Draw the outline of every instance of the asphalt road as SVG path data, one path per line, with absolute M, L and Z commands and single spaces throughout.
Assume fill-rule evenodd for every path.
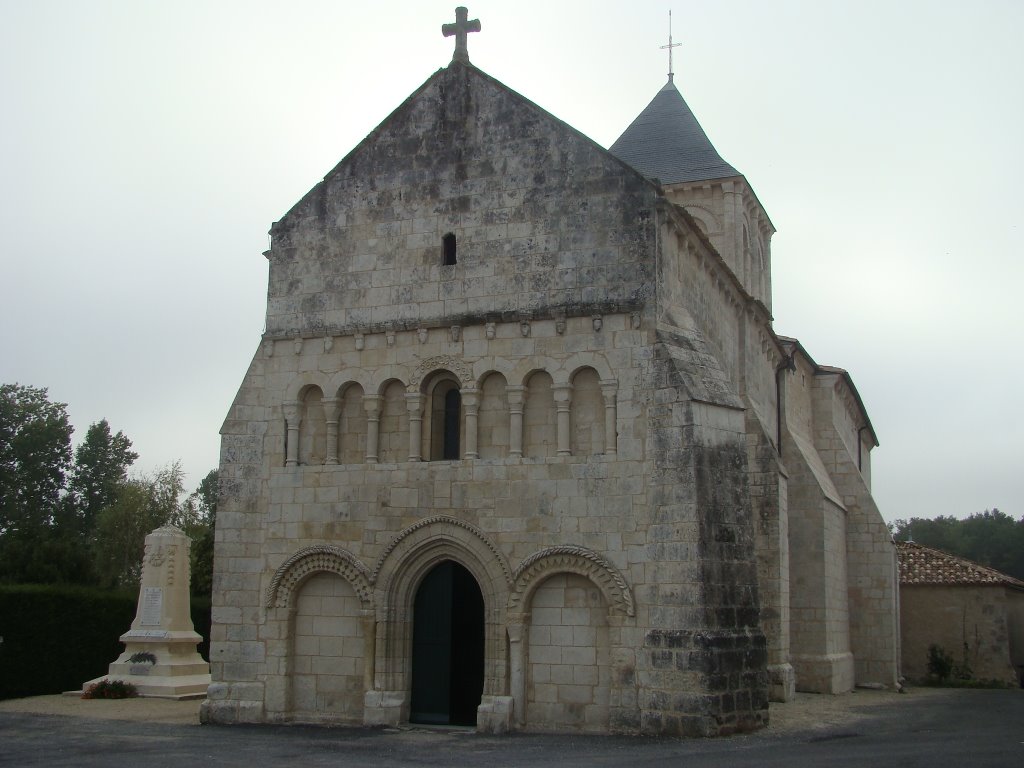
M 881 705 L 850 725 L 708 740 L 679 740 L 620 737 L 517 735 L 506 737 L 480 736 L 471 731 L 377 730 L 291 726 L 193 726 L 0 712 L 0 766 L 72 766 L 80 768 L 191 766 L 355 766 L 371 768 L 398 766 L 448 766 L 501 768 L 519 766 L 557 766 L 561 768 L 591 768 L 605 766 L 772 767 L 843 766 L 955 768 L 1024 767 L 1024 690 L 985 691 L 959 690 L 925 698 L 899 697 L 894 703 Z

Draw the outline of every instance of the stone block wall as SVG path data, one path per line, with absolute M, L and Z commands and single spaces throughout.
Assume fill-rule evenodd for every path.
M 364 723 L 398 723 L 409 716 L 411 604 L 423 575 L 448 558 L 464 566 L 480 586 L 485 610 L 482 724 L 494 730 L 554 723 L 560 728 L 701 736 L 751 730 L 767 720 L 768 646 L 759 627 L 758 569 L 751 492 L 778 510 L 769 544 L 782 552 L 782 484 L 750 483 L 748 430 L 741 390 L 748 375 L 768 412 L 775 375 L 759 335 L 769 320 L 761 308 L 752 324 L 744 281 L 752 279 L 751 256 L 770 233 L 764 222 L 754 222 L 741 186 L 730 186 L 721 224 L 738 263 L 734 273 L 682 212 L 658 197 L 658 190 L 582 136 L 470 66 L 455 64 L 434 76 L 272 228 L 266 336 L 224 425 L 212 659 L 217 686 L 205 712 L 220 721 L 358 718 L 357 683 L 362 674 Z M 451 413 L 459 419 L 454 431 L 439 428 Z M 308 624 L 319 605 L 326 622 Z
M 527 726 L 533 730 L 575 730 L 603 732 L 608 730 L 611 680 L 610 650 L 608 639 L 608 610 L 600 591 L 588 580 L 580 576 L 564 574 L 548 578 L 535 593 L 532 602 L 528 652 L 529 678 L 525 713 Z
M 467 325 L 475 318 L 515 319 L 520 313 L 551 315 L 573 309 L 623 307 L 652 295 L 653 261 L 651 218 L 655 189 L 592 142 L 471 66 L 454 65 L 436 74 L 273 227 L 266 331 L 272 336 L 379 329 Z M 445 266 L 443 240 L 447 233 L 456 236 L 456 264 Z
M 486 700 L 507 696 L 522 703 L 522 727 L 628 730 L 659 728 L 671 734 L 722 733 L 763 725 L 767 688 L 764 639 L 757 628 L 757 590 L 749 515 L 744 517 L 745 494 L 727 490 L 746 481 L 744 444 L 742 410 L 687 405 L 680 374 L 666 374 L 663 401 L 675 415 L 653 441 L 651 382 L 660 375 L 650 348 L 653 332 L 632 314 L 606 315 L 598 327 L 590 316 L 567 318 L 561 333 L 555 321 L 532 321 L 526 337 L 519 322 L 466 326 L 457 341 L 441 330 L 364 334 L 357 351 L 355 336 L 333 337 L 328 350 L 320 340 L 297 345 L 286 339 L 266 345 L 253 369 L 264 387 L 240 392 L 233 412 L 261 413 L 264 423 L 226 422 L 225 450 L 249 434 L 261 434 L 261 462 L 228 468 L 225 477 L 262 475 L 259 486 L 238 484 L 224 499 L 224 525 L 219 526 L 217 627 L 213 652 L 216 679 L 228 685 L 209 706 L 212 719 L 345 721 L 359 716 L 355 688 L 362 674 L 371 682 L 361 703 L 364 722 L 394 722 L 407 712 L 402 681 L 408 670 L 401 632 L 383 629 L 396 620 L 380 607 L 395 604 L 386 574 L 398 555 L 395 545 L 425 520 L 461 521 L 432 524 L 493 548 L 473 562 L 507 563 L 506 575 L 479 573 L 493 627 Z M 501 370 L 506 392 L 487 418 L 496 458 L 462 458 L 452 461 L 410 461 L 410 392 L 436 365 L 458 373 L 462 393 L 487 392 L 487 380 Z M 336 548 L 356 580 L 367 578 L 367 591 L 344 595 L 345 633 L 332 675 L 313 663 L 312 648 L 325 642 L 303 617 L 325 586 L 315 578 L 280 605 L 266 595 L 281 594 L 292 570 L 325 546 Z M 339 414 L 338 430 L 311 424 L 358 384 L 365 398 L 400 383 L 407 420 L 377 424 L 378 439 L 392 428 L 406 440 L 403 460 L 344 463 L 346 437 Z M 622 579 L 629 607 L 591 577 L 557 569 L 524 601 L 522 687 L 517 689 L 516 651 L 508 658 L 502 638 L 510 610 L 508 579 L 553 546 L 593 553 Z M 567 453 L 532 457 L 509 454 L 509 389 L 518 386 L 528 399 L 550 398 L 549 445 L 567 428 Z M 644 634 L 656 627 L 691 627 L 705 639 L 687 651 L 686 666 L 702 654 L 709 656 L 700 669 L 661 661 L 662 648 L 644 649 Z M 307 430 L 326 435 L 324 453 L 339 463 L 288 463 L 290 438 L 302 443 Z M 560 598 L 571 615 L 557 630 L 544 614 Z M 299 394 L 316 386 L 318 408 L 288 410 Z M 528 383 L 540 363 L 555 386 L 533 392 Z M 261 702 L 240 707 L 234 688 L 248 695 L 263 687 Z M 344 367 L 362 354 L 376 363 L 376 371 Z M 672 472 L 652 484 L 651 455 Z M 567 395 L 568 417 L 562 425 L 553 389 Z M 585 593 L 589 625 L 573 613 Z M 363 667 L 354 666 L 352 654 L 363 643 Z M 703 445 L 721 458 L 703 461 Z M 702 569 L 701 557 L 715 559 L 712 569 Z M 570 353 L 553 354 L 555 339 Z M 589 421 L 589 441 L 577 437 Z M 359 439 L 370 442 L 360 420 Z M 450 556 L 469 557 L 461 548 Z
M 910 680 L 924 680 L 927 674 L 928 646 L 935 643 L 951 656 L 956 664 L 969 666 L 973 678 L 1002 681 L 1012 685 L 1019 684 L 1018 674 L 1012 663 L 1010 648 L 1007 589 L 1000 585 L 957 586 L 953 585 L 901 585 L 902 672 Z
M 330 722 L 348 722 L 362 724 L 363 714 L 365 646 L 360 619 L 359 601 L 350 585 L 341 576 L 321 572 L 305 582 L 297 598 L 290 641 L 294 644 L 290 679 L 291 691 L 291 707 L 303 719 L 323 719 Z
M 813 395 L 815 415 L 815 446 L 846 509 L 846 553 L 849 611 L 849 644 L 855 660 L 855 683 L 896 687 L 899 674 L 898 619 L 897 602 L 898 578 L 895 549 L 887 526 L 870 493 L 869 481 L 862 470 L 864 457 L 868 454 L 867 439 L 862 437 L 861 423 L 857 421 L 856 406 L 843 377 L 838 374 L 820 374 L 815 377 Z

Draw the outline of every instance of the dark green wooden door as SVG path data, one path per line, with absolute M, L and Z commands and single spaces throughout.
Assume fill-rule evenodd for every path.
M 481 699 L 483 682 L 484 640 L 484 609 L 482 595 L 474 577 L 462 566 L 452 561 L 445 561 L 437 566 L 425 577 L 416 594 L 414 609 L 412 672 L 411 721 L 429 724 L 475 725 L 477 708 Z

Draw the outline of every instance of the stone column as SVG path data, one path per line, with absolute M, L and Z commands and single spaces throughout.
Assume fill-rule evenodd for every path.
M 376 635 L 377 629 L 375 611 L 368 609 L 363 611 L 360 621 L 364 642 L 363 648 L 364 662 L 364 691 L 369 691 L 375 688 L 376 644 Z
M 462 404 L 465 410 L 465 446 L 464 459 L 478 459 L 478 426 L 479 392 L 475 387 L 467 387 L 460 391 Z
M 599 382 L 603 396 L 605 411 L 605 444 L 604 449 L 606 455 L 616 455 L 617 451 L 617 380 L 609 379 Z
M 363 405 L 367 415 L 366 463 L 371 464 L 378 464 L 379 425 L 380 419 L 381 395 L 363 395 Z
M 557 414 L 557 455 L 564 456 L 571 455 L 570 412 L 572 385 L 567 384 L 554 385 L 554 398 Z
M 525 727 L 526 677 L 525 648 L 524 642 L 527 632 L 528 615 L 508 615 L 507 620 L 507 629 L 509 637 L 510 663 L 510 692 L 514 700 L 514 716 L 518 727 Z
M 525 386 L 519 385 L 510 385 L 505 388 L 509 407 L 510 417 L 509 440 L 509 457 L 523 457 L 523 411 L 526 399 L 527 390 Z
M 409 462 L 418 462 L 422 460 L 422 418 L 423 397 L 420 392 L 405 394 L 409 418 Z
M 325 463 L 327 465 L 338 465 L 338 447 L 339 419 L 341 407 L 341 401 L 334 398 L 322 400 L 325 414 L 327 431 L 326 432 L 326 441 L 327 441 Z
M 286 442 L 286 460 L 285 465 L 291 467 L 297 466 L 298 460 L 300 433 L 300 426 L 302 418 L 301 402 L 297 401 L 284 403 L 283 408 L 286 424 L 287 437 Z

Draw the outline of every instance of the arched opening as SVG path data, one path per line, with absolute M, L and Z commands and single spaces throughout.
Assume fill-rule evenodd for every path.
M 530 730 L 555 730 L 604 731 L 608 726 L 611 683 L 610 646 L 608 632 L 608 605 L 599 587 L 586 577 L 572 573 L 559 573 L 548 578 L 535 590 L 530 607 L 531 620 L 527 637 L 528 679 L 526 694 L 526 725 Z
M 527 394 L 523 418 L 524 426 L 523 455 L 529 457 L 542 457 L 555 456 L 557 448 L 557 419 L 553 391 L 553 382 L 551 376 L 545 371 L 541 370 L 533 373 L 526 382 Z
M 320 388 L 316 386 L 309 386 L 304 392 L 302 399 L 303 414 L 300 423 L 298 463 L 302 465 L 323 465 L 326 454 L 326 418 L 323 402 L 323 394 Z
M 289 677 L 291 708 L 300 720 L 361 723 L 363 715 L 365 649 L 360 618 L 362 606 L 353 588 L 345 579 L 334 573 L 320 572 L 312 575 L 303 583 L 296 594 L 290 619 L 289 644 L 291 673 Z
M 604 400 L 597 372 L 593 368 L 583 367 L 572 377 L 573 395 L 571 414 L 571 453 L 576 456 L 583 456 L 604 454 L 605 448 L 605 415 Z
M 411 695 L 410 722 L 430 724 L 475 725 L 478 707 L 482 697 L 484 677 L 484 602 L 480 588 L 472 574 L 464 567 L 450 560 L 445 560 L 433 568 L 422 581 L 416 593 L 413 616 L 412 686 Z
M 404 384 L 393 379 L 382 390 L 381 412 L 379 422 L 378 454 L 380 463 L 407 461 L 409 454 L 409 421 L 406 400 L 406 388 Z
M 427 385 L 426 389 L 429 399 L 429 408 L 427 432 L 429 443 L 425 445 L 427 455 L 431 461 L 444 460 L 458 460 L 460 456 L 462 420 L 462 402 L 459 383 L 447 371 L 438 373 Z
M 486 376 L 480 388 L 481 395 L 478 416 L 478 456 L 483 459 L 501 458 L 508 455 L 509 445 L 509 411 L 505 377 L 500 373 L 495 372 Z
M 341 398 L 341 403 L 338 436 L 339 443 L 338 450 L 339 461 L 343 464 L 356 464 L 365 462 L 367 431 L 367 416 L 363 403 L 363 390 L 360 385 L 355 383 L 346 387 Z

